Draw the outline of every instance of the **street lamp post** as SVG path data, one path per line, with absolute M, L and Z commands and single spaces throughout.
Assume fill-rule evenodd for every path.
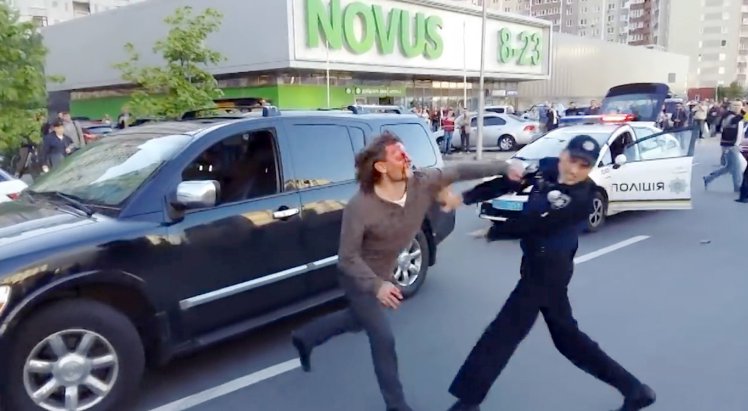
M 330 79 L 330 57 L 329 53 L 330 45 L 329 40 L 326 39 L 326 83 L 326 94 L 327 108 L 330 109 L 331 107 L 331 100 Z
M 480 68 L 479 85 L 479 102 L 477 124 L 478 135 L 476 147 L 476 160 L 482 160 L 483 142 L 483 127 L 485 104 L 485 92 L 484 88 L 485 78 L 485 52 L 486 34 L 487 12 L 487 0 L 483 0 L 482 5 L 482 23 Z

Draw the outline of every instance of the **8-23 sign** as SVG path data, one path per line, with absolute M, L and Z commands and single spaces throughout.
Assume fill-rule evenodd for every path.
M 534 66 L 539 65 L 542 57 L 541 34 L 534 32 L 523 31 L 514 37 L 510 29 L 502 28 L 498 33 L 498 41 L 497 60 L 502 64 L 514 63 L 518 65 L 529 65 Z M 515 47 L 515 39 L 519 41 L 519 47 Z

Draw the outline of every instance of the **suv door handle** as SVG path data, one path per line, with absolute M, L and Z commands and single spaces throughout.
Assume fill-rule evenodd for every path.
M 298 208 L 287 208 L 273 212 L 273 218 L 276 219 L 285 219 L 291 217 L 300 213 L 300 209 Z

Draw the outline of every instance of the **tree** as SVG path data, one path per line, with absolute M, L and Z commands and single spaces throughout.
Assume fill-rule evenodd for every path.
M 214 76 L 206 71 L 207 67 L 223 61 L 224 57 L 219 53 L 211 50 L 204 45 L 208 36 L 219 28 L 223 15 L 216 10 L 208 8 L 201 14 L 193 16 L 193 8 L 186 6 L 176 10 L 174 14 L 163 19 L 170 28 L 166 38 L 156 42 L 152 49 L 154 54 L 160 55 L 164 62 L 163 66 L 144 67 L 140 64 L 140 56 L 132 43 L 127 43 L 124 47 L 129 56 L 128 60 L 114 66 L 121 71 L 124 80 L 135 85 L 136 89 L 132 94 L 129 104 L 135 116 L 148 116 L 176 118 L 188 110 L 213 106 L 214 100 L 223 94 Z
M 726 98 L 733 100 L 734 99 L 743 99 L 745 96 L 745 91 L 741 85 L 737 81 L 733 81 L 728 87 L 719 86 L 717 89 L 717 99 Z
M 0 151 L 5 152 L 18 148 L 25 137 L 35 142 L 39 142 L 41 122 L 37 119 L 46 112 L 47 98 L 46 85 L 48 80 L 60 82 L 61 78 L 49 78 L 45 75 L 44 67 L 47 50 L 43 44 L 42 37 L 34 23 L 19 21 L 18 14 L 4 2 L 0 0 Z

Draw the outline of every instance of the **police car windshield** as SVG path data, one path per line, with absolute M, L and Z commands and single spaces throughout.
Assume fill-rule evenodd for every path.
M 589 135 L 596 140 L 601 146 L 607 142 L 611 132 L 587 132 L 581 133 L 577 131 L 558 129 L 547 134 L 541 138 L 519 150 L 514 157 L 520 160 L 538 161 L 543 158 L 550 157 L 558 157 L 565 148 L 570 140 L 574 137 L 581 134 Z

